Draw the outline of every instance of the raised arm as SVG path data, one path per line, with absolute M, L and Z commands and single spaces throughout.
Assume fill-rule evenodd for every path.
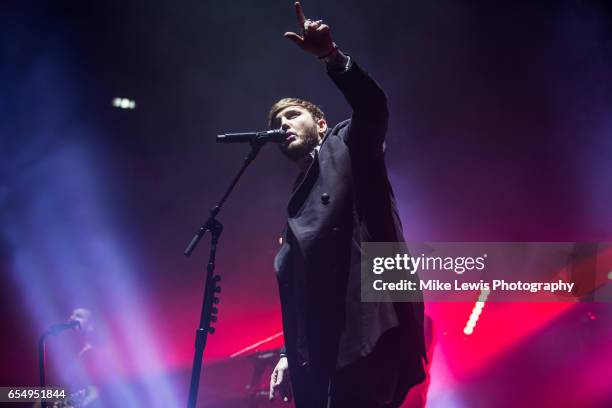
M 313 20 L 305 18 L 300 2 L 295 2 L 295 9 L 300 33 L 287 32 L 283 35 L 303 50 L 325 62 L 330 76 L 347 100 L 353 111 L 350 131 L 346 143 L 354 150 L 361 152 L 382 153 L 384 140 L 387 128 L 388 114 L 387 99 L 379 85 L 349 57 L 342 52 L 333 41 L 330 27 L 321 20 Z

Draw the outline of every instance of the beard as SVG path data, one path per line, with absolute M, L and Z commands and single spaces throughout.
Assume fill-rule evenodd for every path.
M 320 139 L 316 126 L 311 128 L 307 129 L 303 135 L 297 135 L 295 139 L 289 143 L 283 143 L 279 145 L 279 148 L 284 155 L 290 160 L 294 162 L 299 162 L 306 158 L 319 143 Z

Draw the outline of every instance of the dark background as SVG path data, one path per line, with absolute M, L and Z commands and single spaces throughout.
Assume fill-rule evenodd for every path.
M 283 32 L 297 30 L 292 1 L 172 2 L 150 1 L 5 2 L 0 8 L 0 235 L 2 362 L 0 385 L 34 385 L 37 380 L 35 339 L 49 324 L 66 319 L 73 307 L 84 305 L 94 310 L 115 348 L 115 364 L 127 378 L 176 376 L 164 403 L 171 407 L 175 392 L 181 396 L 192 359 L 193 330 L 198 322 L 208 241 L 189 259 L 181 252 L 242 161 L 247 147 L 215 144 L 217 133 L 265 129 L 267 108 L 281 97 L 294 96 L 320 103 L 332 125 L 349 116 L 351 111 L 318 62 L 282 37 Z M 377 79 L 388 95 L 391 113 L 386 159 L 409 241 L 609 241 L 612 236 L 612 137 L 612 9 L 606 1 L 527 2 L 503 1 L 309 1 L 303 4 L 307 17 L 322 18 L 331 26 L 336 43 Z M 276 285 L 271 264 L 284 223 L 284 209 L 296 171 L 271 145 L 266 147 L 241 181 L 219 218 L 225 225 L 217 268 L 224 278 L 219 327 L 205 352 L 208 359 L 221 361 L 242 348 L 282 331 Z M 481 342 L 506 345 L 481 361 L 490 371 L 466 370 L 457 356 L 480 349 L 460 332 L 473 305 L 437 305 L 429 307 L 440 335 L 449 336 L 444 367 L 455 376 L 438 371 L 439 389 L 455 386 L 454 400 L 436 398 L 434 383 L 432 406 L 459 406 L 470 401 L 470 388 L 507 384 L 504 358 L 538 356 L 526 378 L 514 380 L 514 389 L 522 389 L 543 371 L 557 370 L 547 385 L 554 390 L 574 371 L 596 374 L 612 359 L 604 340 L 611 338 L 609 304 L 595 304 L 544 310 L 515 306 L 532 317 L 527 331 L 504 343 L 513 327 L 499 318 L 481 330 Z M 572 366 L 562 371 L 545 358 L 547 352 L 525 345 L 553 343 L 562 349 L 571 344 L 577 361 L 597 361 L 601 366 Z M 594 405 L 609 399 L 610 380 L 591 386 L 582 374 L 584 385 L 572 394 L 580 402 L 587 394 Z M 115 96 L 136 100 L 136 110 L 122 110 L 111 106 Z M 280 346 L 279 338 L 261 347 Z M 543 398 L 535 388 L 527 397 Z

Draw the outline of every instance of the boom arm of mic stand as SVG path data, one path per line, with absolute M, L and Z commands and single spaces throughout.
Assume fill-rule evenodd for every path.
M 193 251 L 205 234 L 212 229 L 216 217 L 220 211 L 223 205 L 233 190 L 238 181 L 252 161 L 255 159 L 261 148 L 266 143 L 256 139 L 251 142 L 251 150 L 245 158 L 242 166 L 230 184 L 228 188 L 217 205 L 211 209 L 208 217 L 204 224 L 199 229 L 189 243 L 184 252 L 184 256 L 190 256 Z

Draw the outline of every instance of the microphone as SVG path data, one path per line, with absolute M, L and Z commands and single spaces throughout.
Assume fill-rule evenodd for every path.
M 81 327 L 79 321 L 73 320 L 69 320 L 69 321 L 62 323 L 52 324 L 46 332 L 46 334 L 51 335 L 56 335 L 62 332 L 63 331 L 74 328 L 79 328 Z
M 226 143 L 250 143 L 255 141 L 262 142 L 270 142 L 277 143 L 284 142 L 287 137 L 286 131 L 282 129 L 275 129 L 275 130 L 241 133 L 232 133 L 217 135 L 216 138 L 217 142 Z

